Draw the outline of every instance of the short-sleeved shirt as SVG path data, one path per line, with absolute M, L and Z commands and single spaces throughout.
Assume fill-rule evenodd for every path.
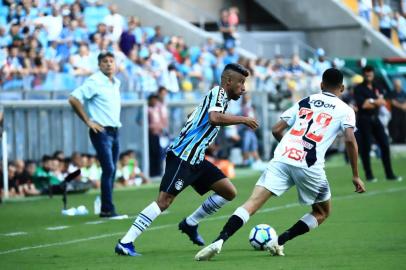
M 359 116 L 370 116 L 372 115 L 377 116 L 379 113 L 379 108 L 371 109 L 363 109 L 362 106 L 367 99 L 377 99 L 380 94 L 381 96 L 381 92 L 379 88 L 374 85 L 372 89 L 368 88 L 367 84 L 362 83 L 358 85 L 357 85 L 354 90 L 354 98 L 356 102 L 356 104 L 358 108 L 358 112 Z
M 168 151 L 172 151 L 175 155 L 193 165 L 202 162 L 205 156 L 205 152 L 207 148 L 213 141 L 216 137 L 221 127 L 210 124 L 209 119 L 209 113 L 213 111 L 224 113 L 228 106 L 228 98 L 224 89 L 216 86 L 208 93 L 200 104 L 189 117 L 180 134 L 169 147 Z
M 84 106 L 91 120 L 105 127 L 121 127 L 120 116 L 121 107 L 120 88 L 120 81 L 114 77 L 113 82 L 105 75 L 100 71 L 94 74 L 87 79 L 85 81 L 82 85 L 74 90 L 71 95 L 80 101 Z
M 337 97 L 329 92 L 322 92 L 324 93 L 312 95 L 303 99 L 282 114 L 280 118 L 286 122 L 290 128 L 278 145 L 275 151 L 273 160 L 292 165 L 298 167 L 319 169 L 324 167 L 324 158 L 327 150 L 333 142 L 339 132 L 343 131 L 347 128 L 355 128 L 355 114 L 352 108 L 350 107 Z

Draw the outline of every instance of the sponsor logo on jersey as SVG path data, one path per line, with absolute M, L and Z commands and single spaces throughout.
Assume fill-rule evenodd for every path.
M 183 188 L 184 182 L 183 180 L 179 179 L 175 182 L 175 189 L 179 191 L 180 190 Z
M 293 143 L 297 143 L 301 145 L 305 148 L 307 149 L 311 149 L 315 146 L 311 144 L 310 143 L 305 141 L 301 139 L 289 139 L 289 142 Z
M 322 107 L 327 108 L 335 109 L 336 105 L 327 103 L 323 102 L 325 101 L 319 100 L 313 100 L 309 102 L 309 103 L 318 108 Z

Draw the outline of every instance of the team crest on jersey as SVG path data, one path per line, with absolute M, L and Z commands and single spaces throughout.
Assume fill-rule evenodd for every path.
M 184 182 L 182 179 L 178 179 L 175 183 L 175 189 L 177 190 L 181 190 L 183 188 Z
M 314 106 L 318 108 L 321 107 L 335 109 L 336 106 L 332 104 L 325 103 L 324 101 L 320 100 L 313 100 L 308 103 L 315 105 Z

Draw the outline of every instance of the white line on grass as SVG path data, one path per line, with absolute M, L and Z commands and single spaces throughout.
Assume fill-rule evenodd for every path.
M 8 254 L 13 253 L 36 249 L 58 246 L 73 244 L 111 237 L 115 236 L 122 235 L 126 232 L 117 232 L 115 233 L 105 234 L 84 238 L 78 239 L 62 242 L 45 244 L 34 246 L 29 246 L 10 250 L 0 251 L 0 255 Z M 356 194 L 334 197 L 334 200 L 343 200 L 357 198 L 368 197 L 376 195 L 405 191 L 406 187 L 402 187 L 400 188 L 391 188 L 386 190 L 378 191 L 373 191 L 363 194 Z M 297 203 L 285 204 L 287 205 L 273 207 L 264 209 L 257 212 L 262 213 L 276 211 L 281 209 L 285 209 L 299 206 L 301 205 Z M 147 229 L 150 231 L 163 229 L 175 226 L 176 224 L 166 224 L 168 225 L 157 226 Z M 204 221 L 213 221 L 227 218 L 231 215 L 224 215 L 218 217 L 208 218 Z
M 13 236 L 26 235 L 27 233 L 28 232 L 24 232 L 20 231 L 21 232 L 12 232 L 4 234 L 2 235 L 7 236 Z
M 57 226 L 53 227 L 47 227 L 46 230 L 53 231 L 59 230 L 63 230 L 68 228 L 71 226 Z

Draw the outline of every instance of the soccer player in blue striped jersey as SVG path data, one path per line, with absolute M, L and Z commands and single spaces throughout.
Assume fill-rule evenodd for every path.
M 165 173 L 161 182 L 158 198 L 139 213 L 126 235 L 118 242 L 115 248 L 116 254 L 134 256 L 140 255 L 135 250 L 133 243 L 138 236 L 150 226 L 154 219 L 170 206 L 178 194 L 190 185 L 202 196 L 210 190 L 214 192 L 189 216 L 179 223 L 179 230 L 187 235 L 194 244 L 204 246 L 204 241 L 197 231 L 199 221 L 216 212 L 229 201 L 233 200 L 236 195 L 236 189 L 229 179 L 215 166 L 205 159 L 205 151 L 216 137 L 221 126 L 243 124 L 254 130 L 259 126 L 254 118 L 224 114 L 230 100 L 238 100 L 245 91 L 245 79 L 249 74 L 248 70 L 238 64 L 233 63 L 225 66 L 221 76 L 221 85 L 215 87 L 206 95 L 204 99 L 188 118 L 179 135 L 170 146 L 167 153 Z

